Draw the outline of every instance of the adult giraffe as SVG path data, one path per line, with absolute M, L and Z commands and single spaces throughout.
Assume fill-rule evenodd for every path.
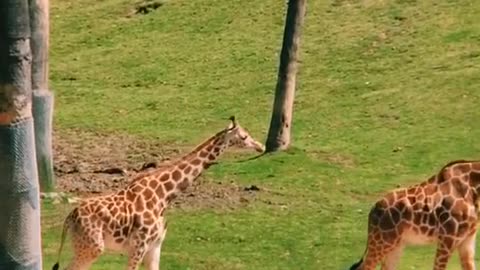
M 474 262 L 476 227 L 478 219 L 478 203 L 480 188 L 480 161 L 457 160 L 449 163 L 442 168 L 438 174 L 433 176 L 428 180 L 412 187 L 393 190 L 376 203 L 369 214 L 367 247 L 363 258 L 357 263 L 351 266 L 350 270 L 374 270 L 378 263 L 382 263 L 382 270 L 395 270 L 404 247 L 409 244 L 418 244 L 437 243 L 437 248 L 433 270 L 444 270 L 453 252 L 458 249 L 463 270 L 475 270 Z

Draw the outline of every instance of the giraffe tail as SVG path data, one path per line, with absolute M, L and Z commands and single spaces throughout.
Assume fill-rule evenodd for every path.
M 350 266 L 349 270 L 359 270 L 363 263 L 368 248 L 366 248 L 363 255 L 361 259 L 352 265 Z
M 63 228 L 61 236 L 61 240 L 60 245 L 58 252 L 57 259 L 56 263 L 53 265 L 52 270 L 58 270 L 59 268 L 59 263 L 63 247 L 67 234 L 67 232 L 70 226 L 70 222 L 73 216 L 73 213 L 75 210 L 68 215 L 64 221 Z
M 357 270 L 363 262 L 363 256 L 359 261 L 353 264 L 349 269 L 350 270 Z

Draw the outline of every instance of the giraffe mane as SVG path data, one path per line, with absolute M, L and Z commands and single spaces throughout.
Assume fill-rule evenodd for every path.
M 224 129 L 221 131 L 212 136 L 200 144 L 195 147 L 191 152 L 172 162 L 171 164 L 177 164 L 184 161 L 189 160 L 196 157 L 198 153 L 208 145 L 212 143 L 212 141 L 213 141 L 228 131 L 230 129 L 226 128 L 228 129 Z
M 480 160 L 455 160 L 453 161 L 452 161 L 443 166 L 437 174 L 437 180 L 440 184 L 440 182 L 444 182 L 446 180 L 445 177 L 444 173 L 445 169 L 453 165 L 461 163 L 468 163 L 479 162 Z
M 194 158 L 196 158 L 198 153 L 213 141 L 228 131 L 228 128 L 220 131 L 195 147 L 192 151 L 185 155 L 172 161 L 160 164 L 156 169 L 147 172 L 143 172 L 135 175 L 131 182 L 135 182 L 136 181 L 144 178 L 148 176 L 160 173 L 169 169 L 173 166 L 177 165 L 182 162 L 188 161 Z

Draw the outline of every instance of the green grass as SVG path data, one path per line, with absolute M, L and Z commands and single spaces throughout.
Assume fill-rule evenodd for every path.
M 258 201 L 244 208 L 228 211 L 214 209 L 192 210 L 176 210 L 168 212 L 169 230 L 164 246 L 161 266 L 167 269 L 345 269 L 362 255 L 365 246 L 367 212 L 381 194 L 394 187 L 418 182 L 433 174 L 447 161 L 462 158 L 478 158 L 480 149 L 478 124 L 480 117 L 480 3 L 472 1 L 359 1 L 309 1 L 301 47 L 301 60 L 295 106 L 292 151 L 238 164 L 228 159 L 203 175 L 210 181 L 234 181 L 241 184 L 255 184 L 278 192 L 271 204 Z M 192 146 L 226 123 L 225 119 L 232 114 L 258 138 L 264 138 L 268 127 L 283 29 L 286 1 L 195 0 L 170 0 L 157 10 L 144 16 L 126 17 L 134 2 L 122 0 L 52 1 L 51 14 L 51 84 L 56 94 L 55 128 L 59 131 L 72 128 L 105 132 L 127 133 L 173 145 Z M 59 229 L 68 207 L 44 204 L 43 232 L 44 264 L 53 263 L 59 238 Z M 407 248 L 400 269 L 431 269 L 434 246 Z M 125 265 L 125 256 L 105 255 L 93 269 L 117 269 Z M 448 269 L 461 269 L 455 257 Z

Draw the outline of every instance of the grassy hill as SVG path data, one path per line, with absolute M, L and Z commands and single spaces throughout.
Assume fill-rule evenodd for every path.
M 231 209 L 208 207 L 171 209 L 167 214 L 169 230 L 162 252 L 162 267 L 168 269 L 345 269 L 362 255 L 365 247 L 367 214 L 374 202 L 387 190 L 421 181 L 434 173 L 448 161 L 461 158 L 479 158 L 480 78 L 480 3 L 472 1 L 356 1 L 309 1 L 302 40 L 293 129 L 293 146 L 290 151 L 241 163 L 229 156 L 202 176 L 203 182 L 220 182 L 259 186 L 262 190 L 256 199 L 245 205 Z M 139 139 L 159 142 L 167 148 L 189 149 L 225 125 L 227 117 L 233 114 L 258 138 L 265 139 L 272 105 L 285 12 L 285 1 L 272 0 L 252 1 L 228 0 L 168 0 L 159 8 L 145 15 L 131 14 L 136 2 L 121 0 L 66 0 L 51 2 L 51 84 L 56 96 L 55 128 L 57 133 L 72 134 L 72 130 L 132 136 Z M 48 267 L 54 260 L 60 236 L 61 223 L 70 206 L 44 204 L 43 228 L 44 264 Z M 401 261 L 401 269 L 431 269 L 435 246 L 408 248 Z M 125 256 L 106 255 L 92 268 L 110 270 L 125 266 Z M 461 269 L 455 257 L 448 269 Z

